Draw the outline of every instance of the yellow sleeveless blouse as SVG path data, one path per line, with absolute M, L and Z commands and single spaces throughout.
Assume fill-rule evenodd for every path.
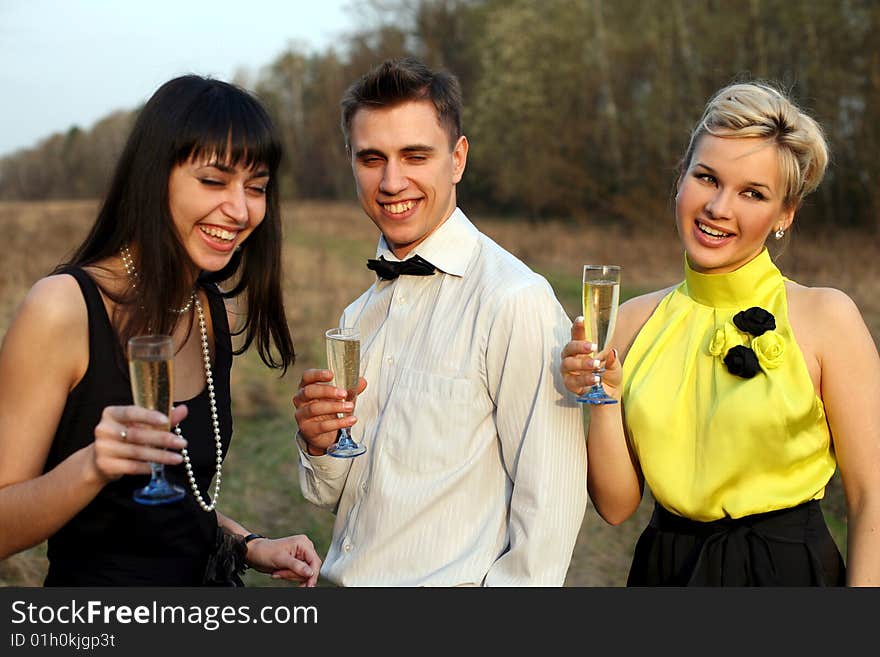
M 821 499 L 836 466 L 823 404 L 816 394 L 804 358 L 791 330 L 783 277 L 765 248 L 759 256 L 731 273 L 707 275 L 692 271 L 685 258 L 685 280 L 663 299 L 639 333 L 625 359 L 623 397 L 626 427 L 647 483 L 655 499 L 670 512 L 698 521 L 735 518 L 794 506 L 812 499 Z M 755 305 L 773 314 L 777 326 L 757 337 L 735 326 L 733 316 Z M 761 368 L 750 379 L 732 374 L 723 360 L 731 348 L 743 346 L 752 349 Z

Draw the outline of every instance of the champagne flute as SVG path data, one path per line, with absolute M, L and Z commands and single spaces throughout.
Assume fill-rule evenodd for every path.
M 128 343 L 128 353 L 129 369 L 133 399 L 136 406 L 159 411 L 170 418 L 172 408 L 173 390 L 173 365 L 174 351 L 172 337 L 164 335 L 145 335 L 131 338 Z M 147 505 L 157 505 L 175 502 L 183 498 L 185 494 L 184 489 L 169 483 L 165 477 L 163 464 L 151 463 L 151 481 L 144 487 L 135 491 L 133 497 L 136 502 Z
M 359 378 L 360 358 L 360 337 L 357 329 L 336 327 L 325 331 L 325 338 L 328 367 L 333 375 L 333 382 L 337 387 L 344 388 L 347 392 L 346 401 L 355 402 Z M 348 458 L 358 456 L 366 451 L 365 447 L 356 443 L 352 438 L 348 428 L 341 428 L 337 441 L 326 449 L 326 453 L 332 456 L 340 458 Z M 337 417 L 344 418 L 344 413 L 337 413 Z
M 583 313 L 586 338 L 597 345 L 599 351 L 605 350 L 614 332 L 619 302 L 620 276 L 620 267 L 616 265 L 585 265 L 583 271 Z M 599 380 L 577 398 L 578 402 L 594 404 L 613 404 L 618 402 L 607 394 L 601 382 L 603 370 L 597 372 Z

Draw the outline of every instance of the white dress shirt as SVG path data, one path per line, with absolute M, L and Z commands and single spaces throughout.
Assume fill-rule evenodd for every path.
M 431 276 L 403 276 L 391 281 L 379 280 L 344 311 L 340 325 L 359 328 L 361 336 L 361 373 L 369 384 L 356 403 L 353 438 L 367 447 L 366 454 L 350 459 L 308 455 L 299 437 L 301 489 L 308 501 L 336 512 L 332 541 L 321 574 L 343 586 L 563 585 L 586 506 L 586 452 L 581 412 L 562 384 L 559 366 L 560 350 L 570 338 L 570 322 L 546 280 L 480 232 L 458 209 L 414 251 L 439 269 Z M 382 237 L 376 255 L 397 261 Z

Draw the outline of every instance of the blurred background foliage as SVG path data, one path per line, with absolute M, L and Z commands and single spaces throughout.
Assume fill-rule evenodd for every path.
M 875 0 L 667 0 L 663 2 L 582 0 L 364 0 L 351 4 L 361 26 L 324 51 L 306 52 L 293 44 L 272 61 L 234 80 L 263 97 L 279 126 L 287 149 L 281 181 L 286 199 L 351 199 L 352 183 L 338 123 L 338 101 L 345 87 L 369 68 L 390 56 L 413 55 L 459 76 L 465 101 L 464 127 L 471 143 L 468 175 L 460 186 L 459 197 L 467 209 L 540 222 L 556 218 L 577 222 L 612 222 L 631 229 L 647 228 L 658 221 L 657 203 L 668 198 L 690 129 L 710 95 L 725 83 L 758 78 L 781 85 L 825 126 L 832 149 L 832 165 L 824 183 L 799 214 L 800 225 L 824 228 L 845 227 L 880 233 L 880 202 L 873 189 L 880 167 L 880 4 Z M 0 200 L 101 198 L 113 164 L 137 109 L 116 111 L 87 130 L 75 127 L 0 160 Z

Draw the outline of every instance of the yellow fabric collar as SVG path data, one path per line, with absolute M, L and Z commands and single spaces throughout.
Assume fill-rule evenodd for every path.
M 782 276 L 778 268 L 773 264 L 766 246 L 758 256 L 736 270 L 722 274 L 701 274 L 691 268 L 685 255 L 685 278 L 683 292 L 696 302 L 702 305 L 718 308 L 738 308 L 743 309 L 753 304 L 750 300 L 765 298 L 779 283 Z

